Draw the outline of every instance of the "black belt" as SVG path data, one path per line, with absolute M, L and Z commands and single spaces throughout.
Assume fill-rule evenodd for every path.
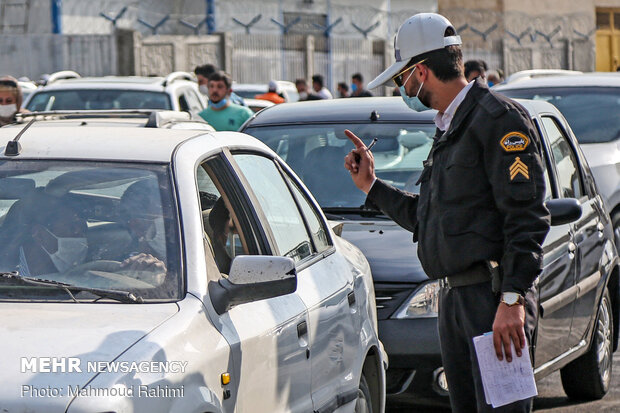
M 446 277 L 443 279 L 444 285 L 450 288 L 466 286 L 491 281 L 491 273 L 485 263 L 479 263 L 473 265 L 466 270 Z

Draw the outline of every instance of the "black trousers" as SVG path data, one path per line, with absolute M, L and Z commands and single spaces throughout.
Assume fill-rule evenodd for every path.
M 467 286 L 450 288 L 444 287 L 440 290 L 439 313 L 438 322 L 442 357 L 450 394 L 450 401 L 453 413 L 494 412 L 530 412 L 532 408 L 532 399 L 520 401 L 494 409 L 485 400 L 484 391 L 472 337 L 491 331 L 499 301 L 499 295 L 492 293 L 491 281 Z M 536 343 L 533 336 L 538 314 L 535 290 L 530 290 L 526 295 L 526 313 L 525 332 L 528 343 Z M 533 361 L 533 346 L 530 345 L 531 356 Z

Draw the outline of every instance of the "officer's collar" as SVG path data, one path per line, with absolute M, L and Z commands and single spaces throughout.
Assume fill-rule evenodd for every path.
M 476 105 L 479 97 L 481 93 L 489 92 L 489 90 L 485 83 L 478 77 L 473 83 L 473 84 L 463 100 L 457 108 L 448 130 L 439 141 L 445 141 L 454 133 L 458 130 L 463 122 L 471 111 Z

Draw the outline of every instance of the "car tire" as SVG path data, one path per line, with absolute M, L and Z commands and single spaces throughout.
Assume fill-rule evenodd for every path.
M 600 302 L 589 351 L 560 370 L 563 388 L 568 397 L 573 399 L 588 400 L 600 399 L 608 392 L 612 373 L 613 345 L 613 315 L 609 293 L 606 287 Z
M 356 413 L 373 413 L 371 392 L 366 379 L 362 372 L 358 389 L 358 393 L 354 411 Z

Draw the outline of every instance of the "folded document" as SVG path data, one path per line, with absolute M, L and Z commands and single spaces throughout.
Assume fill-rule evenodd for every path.
M 508 363 L 505 359 L 500 362 L 497 358 L 493 342 L 493 334 L 491 332 L 474 338 L 474 344 L 482 378 L 486 402 L 495 408 L 536 396 L 537 392 L 532 365 L 527 345 L 522 350 L 522 357 L 517 357 L 512 341 L 512 362 Z

